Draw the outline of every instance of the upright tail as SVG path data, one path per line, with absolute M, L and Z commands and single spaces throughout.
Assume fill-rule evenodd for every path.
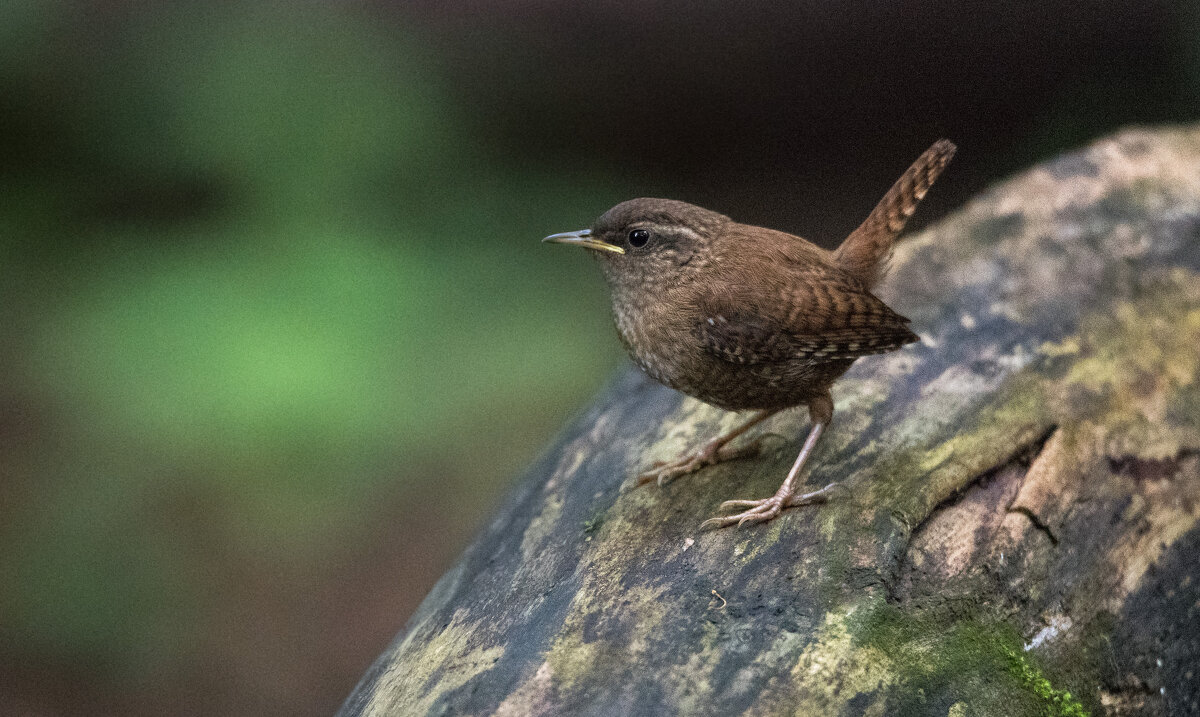
M 835 252 L 835 258 L 842 267 L 870 287 L 878 283 L 887 273 L 895 240 L 927 191 L 955 154 L 956 146 L 948 140 L 940 139 L 922 154 L 894 184 L 860 226 L 846 238 Z

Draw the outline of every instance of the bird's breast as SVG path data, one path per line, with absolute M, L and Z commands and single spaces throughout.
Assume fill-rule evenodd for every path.
M 692 332 L 683 307 L 667 306 L 660 302 L 647 306 L 633 302 L 614 300 L 613 309 L 614 322 L 620 338 L 632 360 L 652 378 L 673 388 L 684 390 L 682 383 L 702 348 Z

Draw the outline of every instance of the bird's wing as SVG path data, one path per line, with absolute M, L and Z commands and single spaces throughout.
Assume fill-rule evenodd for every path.
M 734 364 L 750 364 L 797 360 L 822 361 L 854 358 L 893 350 L 919 339 L 907 326 L 909 320 L 894 311 L 852 279 L 820 267 L 812 267 L 799 274 L 789 272 L 788 280 L 775 293 L 758 291 L 752 293 L 741 290 L 710 296 L 701 306 L 701 318 L 696 330 L 702 344 L 713 355 Z

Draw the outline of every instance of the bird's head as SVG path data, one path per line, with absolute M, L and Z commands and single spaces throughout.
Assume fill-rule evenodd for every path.
M 546 242 L 574 245 L 592 250 L 601 264 L 606 278 L 614 288 L 646 288 L 683 282 L 698 276 L 711 257 L 714 243 L 730 220 L 726 216 L 680 201 L 651 198 L 640 198 L 622 202 L 601 215 L 590 229 L 551 235 L 542 240 Z

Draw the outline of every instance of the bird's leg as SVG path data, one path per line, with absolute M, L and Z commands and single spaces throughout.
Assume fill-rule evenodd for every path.
M 798 476 L 832 417 L 833 407 L 831 396 L 827 393 L 809 404 L 813 425 L 797 458 L 781 486 L 771 498 L 756 500 L 743 499 L 726 501 L 719 507 L 721 511 L 742 507 L 749 509 L 733 515 L 714 517 L 704 522 L 700 527 L 722 527 L 750 522 L 765 522 L 778 516 L 784 508 L 809 504 L 825 500 L 829 494 L 838 484 L 833 482 L 816 491 L 795 495 L 795 487 Z
M 754 454 L 758 449 L 757 442 L 743 448 L 735 449 L 728 448 L 729 443 L 752 427 L 778 412 L 778 410 L 763 410 L 755 413 L 747 421 L 733 429 L 705 443 L 700 449 L 686 453 L 673 462 L 657 462 L 648 470 L 639 475 L 637 482 L 638 486 L 655 480 L 660 486 L 676 477 L 696 471 L 705 466 L 726 460 Z

